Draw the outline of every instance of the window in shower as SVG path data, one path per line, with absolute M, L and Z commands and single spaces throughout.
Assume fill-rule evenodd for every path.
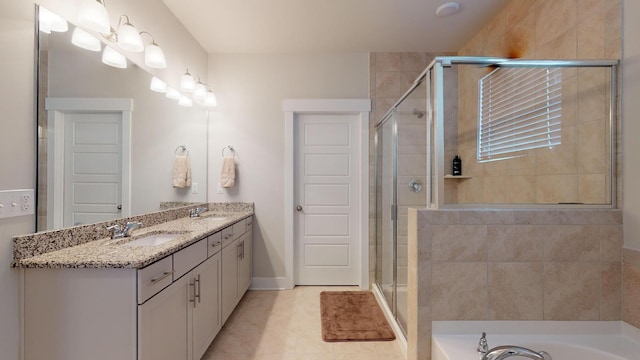
M 431 152 L 436 154 L 430 161 L 435 173 L 431 193 L 435 195 L 431 207 L 441 207 L 449 205 L 577 205 L 610 207 L 615 206 L 616 124 L 617 87 L 615 61 L 500 60 L 496 63 L 483 63 L 483 59 L 462 59 L 463 63 L 457 63 L 455 58 L 443 59 L 444 65 L 434 64 L 436 78 L 432 86 L 434 130 Z M 458 154 L 462 160 L 462 177 L 450 177 L 452 160 Z
M 560 68 L 497 68 L 479 80 L 479 106 L 477 156 L 479 162 L 502 160 L 526 155 L 527 150 L 546 147 L 550 148 L 561 144 L 562 124 L 562 72 Z

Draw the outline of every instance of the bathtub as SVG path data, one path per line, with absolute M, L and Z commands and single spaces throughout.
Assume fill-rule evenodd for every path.
M 435 321 L 432 330 L 432 360 L 476 360 L 480 358 L 476 350 L 481 334 L 485 331 L 489 349 L 501 345 L 516 345 L 526 347 L 538 352 L 543 350 L 549 353 L 553 360 L 640 360 L 640 330 L 623 322 L 615 321 Z M 510 357 L 509 360 L 521 360 L 525 357 Z

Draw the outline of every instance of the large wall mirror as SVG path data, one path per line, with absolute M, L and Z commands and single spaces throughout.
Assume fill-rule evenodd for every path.
M 101 63 L 101 52 L 93 52 L 75 46 L 70 42 L 74 26 L 70 23 L 67 32 L 37 32 L 38 110 L 38 152 L 37 231 L 41 231 L 96 222 L 157 211 L 166 206 L 206 201 L 206 171 L 208 111 L 197 105 L 186 107 L 160 93 L 151 91 L 149 87 L 152 76 L 129 60 L 127 69 L 118 69 Z M 191 168 L 191 186 L 173 187 L 174 164 L 176 156 L 188 154 Z

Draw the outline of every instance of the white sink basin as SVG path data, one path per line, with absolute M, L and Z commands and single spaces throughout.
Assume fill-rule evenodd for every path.
M 185 234 L 181 233 L 157 233 L 155 234 L 144 235 L 139 237 L 134 240 L 127 242 L 121 245 L 132 247 L 143 246 L 154 246 L 161 245 L 175 239 Z
M 199 219 L 216 220 L 225 220 L 229 217 L 220 214 L 214 213 L 205 213 L 203 214 L 202 214 L 198 217 L 193 218 L 195 219 Z

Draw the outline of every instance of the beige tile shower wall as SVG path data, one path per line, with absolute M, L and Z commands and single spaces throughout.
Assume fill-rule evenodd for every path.
M 640 329 L 640 307 L 638 304 L 640 297 L 640 250 L 624 248 L 623 257 L 623 320 L 628 323 Z
M 607 75 L 604 69 L 578 70 L 573 69 L 564 71 L 562 144 L 552 149 L 539 149 L 522 158 L 480 164 L 476 163 L 477 93 L 477 80 L 491 70 L 466 66 L 459 70 L 460 93 L 458 102 L 459 114 L 458 150 L 462 156 L 465 175 L 474 176 L 469 180 L 446 183 L 447 193 L 456 192 L 458 203 L 550 203 L 567 202 L 610 203 L 609 186 L 609 136 L 606 129 L 609 92 Z M 463 56 L 491 56 L 542 59 L 621 59 L 621 0 L 512 0 L 502 11 L 458 52 Z M 620 169 L 620 143 L 618 139 L 616 168 Z M 619 207 L 623 204 L 620 190 L 616 199 Z M 618 175 L 617 187 L 621 190 L 621 179 Z
M 622 320 L 622 215 L 620 210 L 447 210 L 409 209 L 409 307 L 411 312 L 409 318 L 408 359 L 430 359 L 430 342 L 416 340 L 431 338 L 431 321 L 444 320 Z M 640 294 L 640 268 L 636 268 L 635 274 L 625 278 L 636 284 L 635 294 Z M 640 311 L 635 310 L 635 318 L 640 324 Z

